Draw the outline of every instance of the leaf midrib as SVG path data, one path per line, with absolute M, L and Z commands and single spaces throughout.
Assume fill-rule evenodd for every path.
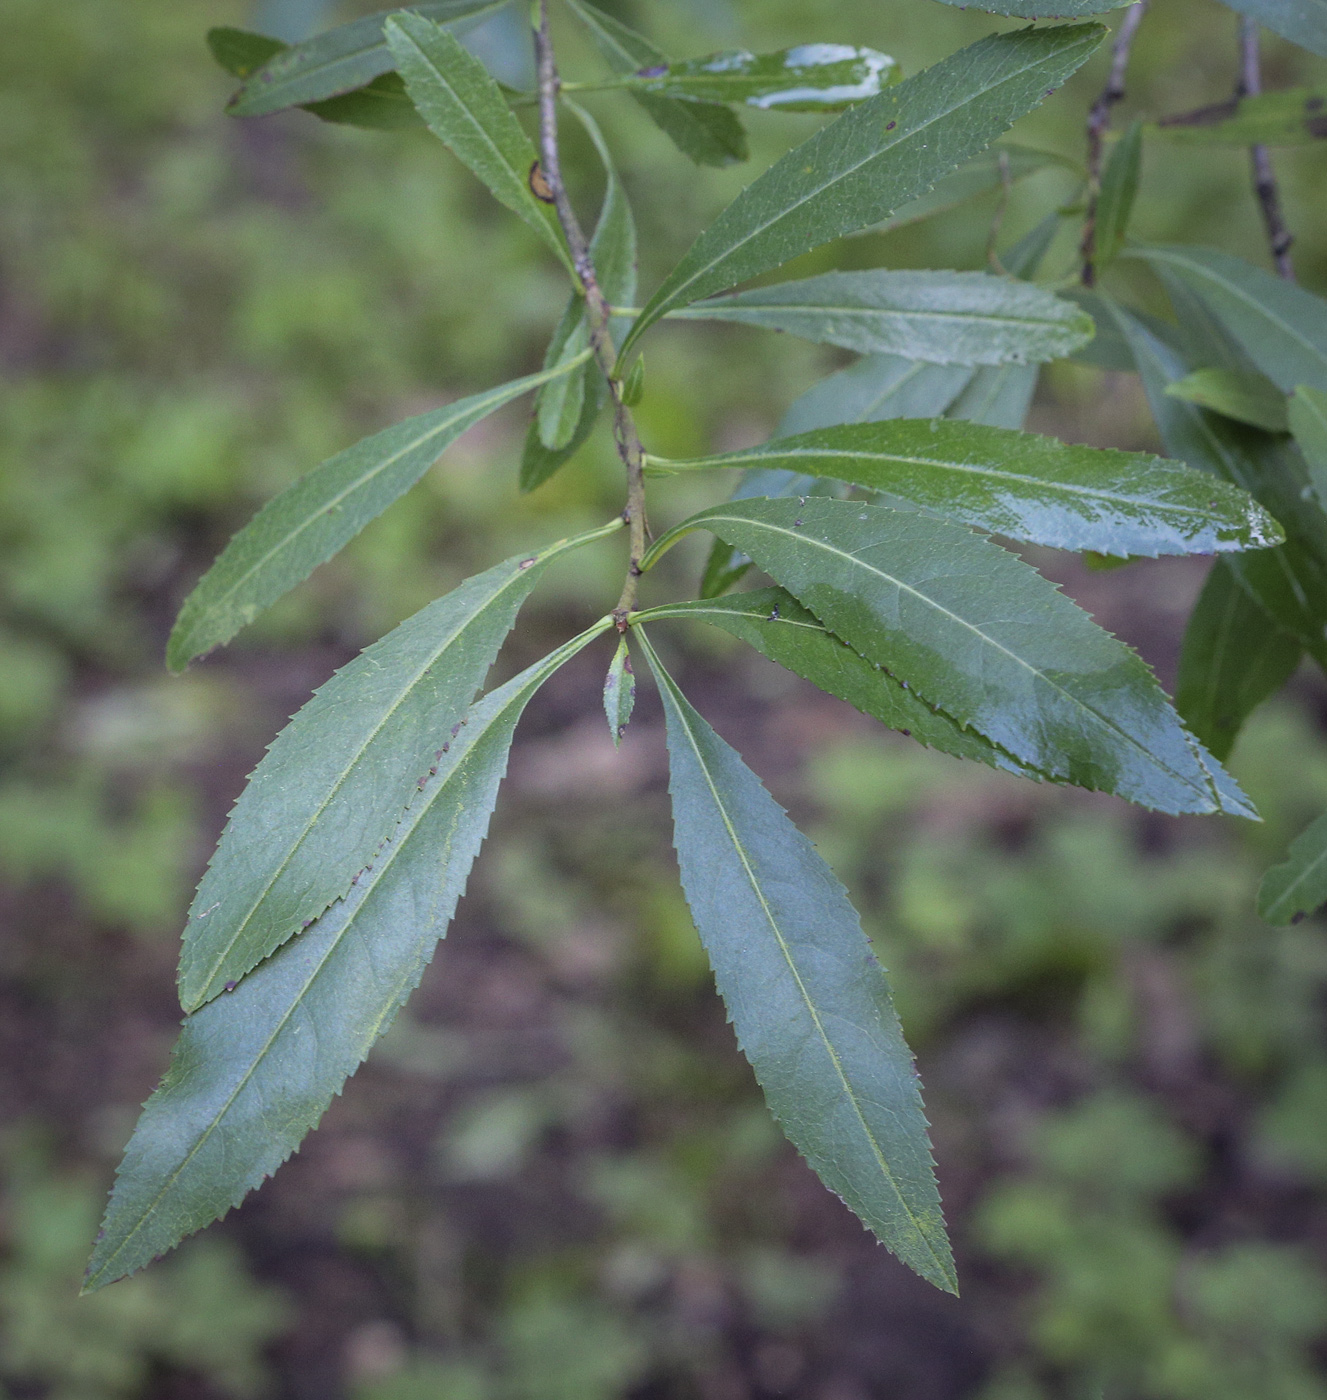
M 1028 327 L 1044 331 L 1061 330 L 1070 331 L 1078 317 L 1071 313 L 1040 316 L 1022 316 L 986 311 L 956 311 L 939 308 L 854 305 L 843 306 L 821 303 L 750 301 L 725 300 L 721 302 L 700 301 L 673 313 L 669 319 L 719 319 L 757 315 L 768 312 L 784 315 L 809 317 L 819 315 L 841 316 L 862 319 L 907 318 L 966 324 L 992 323 L 998 326 Z
M 1293 895 L 1327 860 L 1327 848 L 1324 848 L 1278 896 L 1268 908 L 1266 917 L 1269 922 L 1279 913 L 1294 902 Z

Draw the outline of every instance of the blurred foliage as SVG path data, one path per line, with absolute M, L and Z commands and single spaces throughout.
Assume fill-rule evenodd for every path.
M 0 10 L 0 909 L 0 1105 L 25 1131 L 0 1152 L 0 1393 L 57 1400 L 272 1393 L 360 1400 L 948 1396 L 1001 1400 L 1310 1400 L 1324 1394 L 1327 951 L 1320 922 L 1272 932 L 1251 914 L 1258 872 L 1327 798 L 1327 755 L 1310 690 L 1251 724 L 1234 766 L 1268 819 L 1261 829 L 1141 818 L 1116 804 L 1018 784 L 869 732 L 711 638 L 687 643 L 703 704 L 791 805 L 801 805 L 867 918 L 921 1057 L 967 1294 L 924 1305 L 783 1146 L 731 1044 L 675 881 L 644 712 L 617 768 L 607 764 L 591 687 L 530 740 L 530 771 L 505 803 L 445 964 L 304 1153 L 222 1231 L 92 1300 L 72 1296 L 111 1162 L 173 1034 L 172 941 L 208 841 L 260 746 L 312 685 L 355 648 L 493 558 L 605 519 L 621 502 L 607 435 L 533 497 L 514 492 L 523 411 L 507 411 L 454 448 L 424 484 L 218 660 L 167 682 L 158 659 L 175 605 L 253 507 L 322 457 L 395 418 L 536 367 L 562 300 L 557 271 L 435 142 L 329 128 L 299 114 L 241 127 L 220 114 L 228 88 L 201 44 L 204 29 L 253 17 L 237 0 L 9 0 Z M 652 341 L 640 425 L 657 452 L 680 456 L 757 440 L 796 393 L 837 362 L 827 351 L 737 328 L 677 325 Z M 825 39 L 884 48 L 912 72 L 1004 22 L 919 0 L 887 8 L 837 0 L 681 0 L 623 6 L 675 53 Z M 599 100 L 644 230 L 647 287 L 750 174 L 814 120 L 752 113 L 753 167 L 697 173 L 630 107 Z M 1264 256 L 1243 160 L 1218 151 L 1146 150 L 1137 232 Z M 1148 16 L 1131 78 L 1130 111 L 1150 116 L 1225 97 L 1234 68 L 1234 18 L 1211 0 L 1174 0 Z M 995 198 L 933 221 L 810 255 L 794 272 L 867 265 L 981 266 Z M 1146 416 L 1129 382 L 1070 364 L 1045 376 L 1036 421 L 1067 436 L 1143 446 Z M 1323 148 L 1278 153 L 1301 276 L 1320 288 L 1327 273 L 1327 227 L 1307 214 L 1327 178 Z M 537 632 L 601 609 L 617 567 L 606 549 L 555 575 L 522 624 Z M 1082 115 L 1104 72 L 1103 54 L 1017 136 L 1078 157 Z M 1010 238 L 1071 191 L 1055 171 L 1018 186 L 1004 218 Z M 1322 63 L 1269 40 L 1268 86 L 1323 81 Z M 706 502 L 706 484 L 677 481 L 662 491 L 658 523 Z M 593 156 L 570 137 L 569 166 L 587 209 L 598 193 Z M 294 35 L 319 7 L 268 2 L 263 22 Z M 569 61 L 592 64 L 592 51 L 568 28 Z

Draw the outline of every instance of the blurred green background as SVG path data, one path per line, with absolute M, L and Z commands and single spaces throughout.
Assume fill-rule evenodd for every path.
M 420 993 L 296 1158 L 237 1213 L 141 1276 L 79 1301 L 76 1283 L 119 1152 L 174 1040 L 176 939 L 191 888 L 245 776 L 283 720 L 354 650 L 477 568 L 615 513 L 623 488 L 606 434 L 532 498 L 514 491 L 525 405 L 477 428 L 400 504 L 228 650 L 171 681 L 160 660 L 174 610 L 220 546 L 257 505 L 324 456 L 401 416 L 536 368 L 565 293 L 557 271 L 525 232 L 431 138 L 332 129 L 301 113 L 238 125 L 221 112 L 230 87 L 202 45 L 209 25 L 251 23 L 292 38 L 355 11 L 300 0 L 0 0 L 0 1393 L 13 1400 L 137 1400 L 266 1396 L 334 1400 L 661 1400 L 1320 1400 L 1327 1395 L 1327 946 L 1321 921 L 1273 931 L 1251 913 L 1259 873 L 1327 799 L 1327 689 L 1307 672 L 1248 728 L 1232 764 L 1267 822 L 1155 818 L 1089 795 L 1034 787 L 921 750 L 713 636 L 658 630 L 698 704 L 809 830 L 849 886 L 888 968 L 923 1075 L 965 1296 L 936 1295 L 896 1264 L 818 1184 L 772 1126 L 726 1026 L 675 879 L 658 708 L 647 692 L 618 755 L 597 705 L 605 649 L 581 657 L 532 706 L 469 896 Z M 640 422 L 649 447 L 676 456 L 759 440 L 794 395 L 838 363 L 829 352 L 739 328 L 679 325 L 652 336 Z M 678 54 L 819 40 L 874 44 L 914 71 L 1005 22 L 921 0 L 640 0 L 616 8 Z M 643 230 L 642 285 L 648 289 L 735 190 L 815 120 L 750 112 L 753 165 L 716 172 L 690 167 L 630 104 L 597 98 Z M 1149 149 L 1136 232 L 1219 245 L 1266 262 L 1241 154 Z M 1235 16 L 1209 0 L 1158 0 L 1142 31 L 1125 114 L 1173 111 L 1224 97 L 1233 83 Z M 1202 560 L 1144 563 L 1104 576 L 1046 552 L 1037 561 L 1172 680 L 1184 615 L 1202 582 Z M 1075 440 L 1139 447 L 1154 442 L 1135 382 L 1065 364 L 1043 375 L 1032 424 Z M 852 240 L 795 266 L 982 266 L 995 198 L 886 236 Z M 622 563 L 614 541 L 565 565 L 527 610 L 500 666 L 508 672 L 612 604 Z M 1278 155 L 1302 278 L 1327 288 L 1324 152 Z M 1105 54 L 1015 134 L 1076 158 Z M 1055 171 L 1019 186 L 1003 221 L 1009 239 L 1074 192 Z M 1327 80 L 1327 65 L 1269 39 L 1268 86 Z M 656 526 L 715 497 L 721 482 L 656 486 Z M 568 162 L 588 212 L 600 177 L 573 134 Z M 698 553 L 676 550 L 655 590 L 693 588 Z M 579 35 L 562 28 L 566 67 L 600 71 Z M 476 40 L 510 60 L 514 31 L 499 21 Z M 1050 261 L 1071 271 L 1069 228 Z

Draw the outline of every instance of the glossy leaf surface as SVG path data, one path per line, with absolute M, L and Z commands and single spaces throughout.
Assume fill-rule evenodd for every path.
M 448 924 L 489 823 L 517 719 L 542 681 L 593 637 L 612 625 L 607 619 L 472 706 L 448 753 L 441 755 L 386 842 L 345 898 L 236 986 L 186 1019 L 166 1076 L 145 1107 L 125 1154 L 84 1286 L 91 1291 L 133 1272 L 235 1206 L 289 1157 L 392 1021 L 419 980 Z
M 536 151 L 497 85 L 479 60 L 465 50 L 451 33 L 419 15 L 403 12 L 387 20 L 383 31 L 411 99 L 429 127 L 477 177 L 485 183 L 496 198 L 532 228 L 570 269 L 570 258 L 553 205 L 535 196 L 533 179 L 537 165 Z
M 1288 410 L 1288 423 L 1307 465 L 1308 475 L 1320 506 L 1327 507 L 1327 393 L 1305 386 L 1299 386 L 1291 397 Z
M 634 709 L 636 694 L 636 679 L 633 671 L 627 638 L 624 634 L 620 639 L 605 680 L 603 696 L 604 708 L 615 747 L 619 746 Z
M 504 404 L 548 380 L 548 371 L 457 401 L 381 431 L 320 464 L 270 502 L 231 541 L 184 603 L 168 643 L 167 660 L 172 670 L 181 671 L 191 660 L 222 644 L 331 557 L 418 481 L 443 451 L 465 431 Z
M 737 116 L 725 104 L 689 102 L 641 90 L 632 94 L 647 114 L 681 152 L 700 165 L 720 166 L 747 160 L 749 152 L 746 134 Z M 625 74 L 668 64 L 670 58 L 639 33 L 583 0 L 566 0 L 570 8 L 590 30 L 602 54 L 616 73 Z
M 305 705 L 271 745 L 236 804 L 195 897 L 184 933 L 180 967 L 180 1003 L 190 1011 L 238 980 L 345 892 L 393 826 L 479 688 L 521 605 L 550 561 L 567 550 L 618 527 L 614 525 L 495 566 L 420 611 L 336 673 Z
M 1114 145 L 1102 174 L 1095 226 L 1095 262 L 1102 268 L 1115 258 L 1123 247 L 1137 192 L 1141 170 L 1142 150 L 1142 125 L 1135 120 Z
M 302 43 L 285 47 L 254 73 L 232 99 L 228 109 L 232 115 L 244 117 L 258 116 L 352 92 L 396 67 L 383 31 L 390 15 L 406 13 L 399 10 L 385 10 L 319 33 Z M 439 0 L 411 7 L 410 13 L 441 23 L 477 18 L 499 8 L 506 0 Z
M 1291 844 L 1286 861 L 1268 870 L 1260 886 L 1258 897 L 1258 914 L 1272 925 L 1284 925 L 1298 921 L 1327 903 L 1327 813 L 1316 818 Z
M 1022 763 L 973 730 L 962 727 L 941 710 L 934 709 L 876 663 L 868 661 L 831 632 L 783 588 L 766 588 L 721 598 L 664 605 L 638 615 L 632 622 L 644 623 L 668 618 L 697 620 L 721 628 L 822 689 L 925 746 L 1040 781 L 1046 776 Z
M 940 1206 L 915 1067 L 892 1005 L 888 986 L 842 885 L 741 759 L 688 704 L 643 637 L 641 642 L 663 697 L 667 727 L 675 839 L 684 890 L 741 1048 L 752 1066 L 774 1117 L 817 1174 L 899 1258 L 934 1285 L 956 1293 L 957 1282 Z
M 1097 25 L 1082 25 L 991 36 L 850 109 L 779 160 L 739 195 L 699 238 L 648 303 L 628 337 L 624 353 L 645 329 L 666 313 L 772 269 L 817 246 L 881 220 L 931 188 L 935 181 L 979 152 L 1085 62 L 1105 32 Z
M 1153 455 L 1066 445 L 1054 439 L 976 424 L 941 420 L 900 419 L 829 427 L 716 456 L 669 464 L 678 469 L 762 466 L 840 480 L 890 494 L 965 523 L 1016 539 L 1060 548 L 1123 555 L 1201 553 L 1267 547 L 1285 539 L 1275 520 L 1244 491 Z
M 1272 382 L 1260 375 L 1223 367 L 1204 367 L 1167 386 L 1165 392 L 1238 421 L 1272 432 L 1285 432 L 1288 427 L 1287 400 Z
M 859 653 L 887 668 L 918 695 L 1046 775 L 1172 813 L 1225 811 L 1252 816 L 1254 810 L 1222 769 L 1183 728 L 1146 665 L 1021 560 L 964 528 L 928 515 L 818 497 L 734 502 L 702 511 L 663 536 L 645 562 L 686 532 L 704 527 L 743 551 Z
M 1322 57 L 1327 57 L 1327 0 L 1225 0 L 1230 7 L 1294 43 Z
M 1226 760 L 1243 724 L 1256 707 L 1281 688 L 1297 669 L 1302 650 L 1298 641 L 1276 623 L 1250 595 L 1224 560 L 1215 562 L 1188 623 L 1182 647 L 1176 691 L 1176 707 L 1183 720 L 1217 759 Z
M 674 318 L 728 321 L 780 331 L 865 354 L 885 353 L 937 364 L 988 365 L 1044 361 L 1067 356 L 1093 338 L 1092 320 L 1079 308 L 1030 283 L 976 272 L 878 270 L 833 273 L 703 301 L 673 313 Z
M 1276 146 L 1308 144 L 1327 138 L 1327 87 L 1310 87 L 1271 92 L 1237 98 L 1173 117 L 1161 119 L 1147 128 L 1148 136 L 1178 143 L 1247 146 L 1255 143 Z
M 810 111 L 836 111 L 875 95 L 899 76 L 895 59 L 879 51 L 839 44 L 811 43 L 773 53 L 757 55 L 745 50 L 732 50 L 693 59 L 656 64 L 640 69 L 628 79 L 631 89 L 695 101 L 744 104 L 765 110 Z

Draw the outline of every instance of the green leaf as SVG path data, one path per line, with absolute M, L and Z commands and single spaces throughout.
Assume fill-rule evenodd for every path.
M 1022 429 L 1037 385 L 1040 367 L 1036 365 L 1008 365 L 980 367 L 947 411 L 947 417 L 960 421 L 1013 430 Z
M 1327 395 L 1320 390 L 1300 385 L 1289 400 L 1288 425 L 1307 464 L 1309 478 L 1320 506 L 1327 508 Z
M 424 122 L 407 93 L 404 82 L 397 73 L 386 73 L 356 91 L 314 103 L 302 104 L 303 109 L 325 121 L 366 129 L 392 131 L 424 127 Z
M 236 535 L 184 603 L 168 643 L 167 660 L 172 671 L 182 670 L 191 660 L 224 643 L 339 550 L 418 481 L 449 444 L 495 409 L 546 381 L 552 372 L 546 371 L 455 402 L 388 428 L 323 462 L 270 502 Z
M 1228 418 L 1273 432 L 1286 432 L 1288 427 L 1287 404 L 1285 396 L 1272 383 L 1260 374 L 1220 367 L 1206 367 L 1194 371 L 1182 379 L 1166 386 L 1165 393 L 1221 414 Z
M 973 8 L 1004 16 L 1033 19 L 1042 18 L 1074 18 L 1102 13 L 1129 3 L 1129 0 L 981 0 Z M 964 9 L 969 8 L 968 0 L 943 0 L 943 2 Z
M 1268 870 L 1259 889 L 1257 905 L 1260 917 L 1270 924 L 1283 925 L 1297 922 L 1327 903 L 1327 813 L 1313 821 L 1290 845 L 1287 861 Z
M 1066 356 L 1092 339 L 1093 323 L 1078 307 L 1033 284 L 979 272 L 875 270 L 858 272 L 834 272 L 703 301 L 672 313 L 672 318 L 734 322 L 788 333 L 866 354 L 884 353 L 937 364 L 987 365 L 1038 362 Z
M 209 29 L 205 38 L 212 57 L 223 70 L 237 78 L 246 79 L 274 57 L 290 47 L 281 40 L 261 34 L 226 26 Z
M 646 568 L 682 534 L 704 527 L 743 551 L 859 653 L 887 668 L 920 696 L 1027 764 L 1055 778 L 1173 813 L 1226 811 L 1252 817 L 1254 809 L 1217 763 L 1186 733 L 1145 664 L 1022 561 L 965 528 L 928 515 L 817 497 L 798 500 L 747 500 L 704 510 L 665 534 L 645 556 Z
M 1319 86 L 1292 89 L 1233 98 L 1195 111 L 1162 118 L 1145 128 L 1147 136 L 1177 143 L 1246 146 L 1257 144 L 1280 146 L 1308 144 L 1327 138 L 1327 87 Z
M 1224 559 L 1215 562 L 1188 623 L 1182 648 L 1176 690 L 1176 707 L 1183 720 L 1217 759 L 1225 761 L 1245 720 L 1259 704 L 1280 689 L 1298 667 L 1302 649 L 1294 637 L 1279 626 L 1248 593 Z
M 1201 300 L 1259 370 L 1288 395 L 1301 383 L 1327 392 L 1327 302 L 1298 286 L 1224 252 L 1187 246 L 1141 246 L 1129 254 L 1146 259 L 1156 269 L 1167 269 L 1183 281 Z
M 1042 782 L 1046 775 L 1016 759 L 973 730 L 962 727 L 941 710 L 931 707 L 878 664 L 867 661 L 828 629 L 783 588 L 766 588 L 724 598 L 667 604 L 632 616 L 632 625 L 670 618 L 699 620 L 721 628 L 831 694 L 925 746 Z
M 895 59 L 872 49 L 835 44 L 813 43 L 759 56 L 744 50 L 731 50 L 692 59 L 657 64 L 634 72 L 625 80 L 630 89 L 693 101 L 717 103 L 742 103 L 764 110 L 835 112 L 874 95 L 900 76 Z
M 487 185 L 495 197 L 537 232 L 575 276 L 554 206 L 535 196 L 532 179 L 538 164 L 535 150 L 498 86 L 478 59 L 466 51 L 451 33 L 417 14 L 405 10 L 387 20 L 383 31 L 408 93 L 429 127 L 470 170 Z
M 1327 57 L 1327 0 L 1225 0 L 1230 7 L 1294 43 L 1322 57 Z
M 574 436 L 585 407 L 587 375 L 599 373 L 598 368 L 586 361 L 578 371 L 564 374 L 544 385 L 539 392 L 535 417 L 540 442 L 545 448 L 555 452 L 567 446 Z M 589 331 L 582 303 L 570 332 L 561 345 L 554 368 L 560 368 L 583 354 L 589 347 Z
M 668 312 L 772 269 L 813 248 L 880 220 L 926 192 L 939 178 L 967 160 L 1043 99 L 1089 57 L 1105 32 L 1098 25 L 1068 26 L 991 36 L 849 110 L 781 158 L 737 197 L 700 237 L 647 304 L 628 335 L 624 356 L 644 330 Z
M 700 165 L 720 166 L 744 161 L 750 157 L 746 134 L 736 114 L 722 104 L 683 101 L 644 91 L 632 94 L 650 118 L 681 152 Z M 570 7 L 591 32 L 602 54 L 616 73 L 630 73 L 670 62 L 667 55 L 643 36 L 583 0 L 567 0 Z
M 184 934 L 180 965 L 180 999 L 192 1011 L 250 970 L 346 892 L 400 816 L 453 728 L 460 723 L 527 595 L 554 557 L 620 527 L 617 523 L 493 567 L 420 611 L 336 673 L 306 704 L 273 743 L 238 800 L 194 900 Z
M 623 633 L 609 668 L 605 681 L 603 698 L 605 711 L 615 747 L 619 746 L 634 709 L 636 694 L 636 682 L 631 663 L 627 637 Z
M 737 755 L 691 707 L 659 663 L 644 634 L 638 634 L 663 698 L 667 724 L 675 839 L 685 894 L 740 1043 L 777 1121 L 823 1182 L 906 1264 L 941 1289 L 958 1292 L 936 1185 L 916 1072 L 893 1008 L 888 985 L 844 890 L 824 862 Z
M 1268 547 L 1285 539 L 1275 520 L 1243 491 L 1179 464 L 1147 454 L 1066 445 L 1050 438 L 962 421 L 902 419 L 828 427 L 707 458 L 669 462 L 672 470 L 767 467 L 838 480 L 897 497 L 956 520 L 1015 539 L 1065 549 L 1123 555 L 1202 553 Z
M 164 1080 L 146 1105 L 125 1154 L 86 1278 L 85 1291 L 93 1291 L 140 1268 L 233 1207 L 292 1153 L 391 1022 L 419 980 L 450 920 L 488 825 L 516 723 L 529 698 L 548 675 L 612 622 L 608 617 L 473 706 L 457 736 L 377 854 L 346 897 L 224 995 L 187 1017 Z
M 1102 175 L 1095 225 L 1095 260 L 1098 267 L 1104 267 L 1117 256 L 1123 247 L 1139 184 L 1142 154 L 1142 124 L 1135 120 L 1119 139 L 1112 150 Z
M 388 16 L 408 12 L 385 10 L 317 34 L 305 42 L 283 48 L 251 75 L 232 99 L 228 110 L 237 117 L 254 117 L 352 92 L 366 85 L 395 66 L 383 33 Z M 506 0 L 437 0 L 412 7 L 409 13 L 442 23 L 479 18 L 501 6 Z

